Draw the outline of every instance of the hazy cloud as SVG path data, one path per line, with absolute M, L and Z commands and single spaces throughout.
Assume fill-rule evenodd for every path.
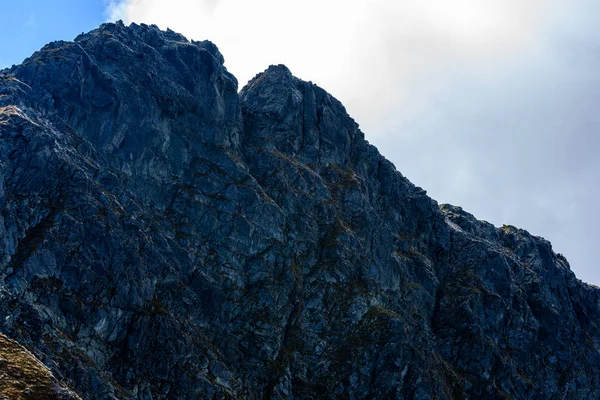
M 430 81 L 445 78 L 445 71 L 455 65 L 471 64 L 485 69 L 508 55 L 524 51 L 535 44 L 541 30 L 556 14 L 556 0 L 455 0 L 451 1 L 381 0 L 305 0 L 301 1 L 261 0 L 250 1 L 238 0 L 130 0 L 120 2 L 112 1 L 109 7 L 110 19 L 155 23 L 164 28 L 169 27 L 195 39 L 204 38 L 214 41 L 225 55 L 228 67 L 243 84 L 271 63 L 286 63 L 297 76 L 315 81 L 342 99 L 358 120 L 367 125 L 412 96 L 412 92 L 422 87 L 422 80 Z
M 596 110 L 600 102 L 600 30 L 594 20 L 600 10 L 593 0 L 454 0 L 450 1 L 398 0 L 309 0 L 299 1 L 267 0 L 205 0 L 133 0 L 108 4 L 110 19 L 151 23 L 179 31 L 191 38 L 213 40 L 225 56 L 228 69 L 243 83 L 272 63 L 285 63 L 298 77 L 316 82 L 341 100 L 363 128 L 367 136 L 410 180 L 427 189 L 436 200 L 461 205 L 479 217 L 497 224 L 510 223 L 552 240 L 556 251 L 566 254 L 578 276 L 600 284 L 600 273 L 593 253 L 599 237 L 600 216 L 595 211 L 600 170 L 600 114 Z
M 30 14 L 26 22 L 25 21 L 25 26 L 30 28 L 36 26 L 36 18 L 35 14 Z

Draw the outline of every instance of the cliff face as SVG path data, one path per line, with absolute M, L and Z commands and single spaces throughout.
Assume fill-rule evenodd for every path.
M 151 26 L 107 24 L 70 42 L 52 42 L 20 65 L 0 73 L 0 331 L 27 347 L 61 379 L 85 399 L 308 398 L 521 399 L 600 398 L 597 370 L 600 366 L 599 290 L 576 279 L 564 257 L 555 254 L 547 241 L 511 226 L 496 228 L 451 205 L 439 205 L 405 178 L 371 146 L 340 103 L 321 88 L 295 78 L 285 66 L 271 66 L 237 93 L 237 80 L 223 67 L 223 58 L 211 42 L 188 42 L 183 36 Z

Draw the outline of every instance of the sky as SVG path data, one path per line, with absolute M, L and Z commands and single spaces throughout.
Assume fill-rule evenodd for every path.
M 600 27 L 595 19 L 600 13 L 598 0 L 171 0 L 63 0 L 50 2 L 27 0 L 5 4 L 0 19 L 0 34 L 12 40 L 0 42 L 0 68 L 20 61 L 50 40 L 71 39 L 105 21 L 144 22 L 179 31 L 191 39 L 214 41 L 224 55 L 226 67 L 238 78 L 240 86 L 271 64 L 285 63 L 295 75 L 325 88 L 342 102 L 370 141 L 407 177 L 441 203 L 452 203 L 495 225 L 511 224 L 552 241 L 554 250 L 565 255 L 579 278 L 600 286 L 600 265 L 594 249 L 600 242 L 600 215 L 596 208 L 600 185 Z
M 72 40 L 80 33 L 91 30 L 107 20 L 107 8 L 108 3 L 104 0 L 19 0 L 15 1 L 2 1 L 0 8 L 0 34 L 3 39 L 0 42 L 0 69 L 19 63 L 49 42 L 56 40 Z

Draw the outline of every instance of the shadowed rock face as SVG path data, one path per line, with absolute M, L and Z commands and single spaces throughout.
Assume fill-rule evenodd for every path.
M 439 205 L 406 179 L 372 147 L 341 104 L 318 86 L 299 80 L 284 66 L 271 66 L 237 93 L 237 80 L 223 67 L 223 58 L 211 42 L 188 42 L 183 36 L 151 26 L 107 24 L 70 42 L 52 42 L 20 65 L 0 73 L 0 330 L 28 348 L 85 399 L 310 398 L 486 399 L 599 398 L 599 290 L 576 279 L 564 257 L 554 254 L 548 241 L 507 225 L 499 229 L 452 205 Z

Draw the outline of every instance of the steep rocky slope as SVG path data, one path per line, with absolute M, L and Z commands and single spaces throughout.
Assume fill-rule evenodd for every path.
M 270 398 L 527 399 L 600 398 L 597 370 L 600 366 L 599 290 L 576 279 L 565 258 L 553 252 L 548 241 L 507 225 L 499 229 L 454 206 L 438 204 L 400 174 L 365 138 L 341 104 L 318 86 L 296 79 L 285 66 L 271 66 L 237 93 L 237 80 L 223 67 L 223 57 L 211 42 L 190 42 L 181 35 L 152 26 L 107 24 L 70 42 L 54 42 L 0 75 L 0 331 L 27 347 L 61 379 L 86 399 L 123 399 Z

